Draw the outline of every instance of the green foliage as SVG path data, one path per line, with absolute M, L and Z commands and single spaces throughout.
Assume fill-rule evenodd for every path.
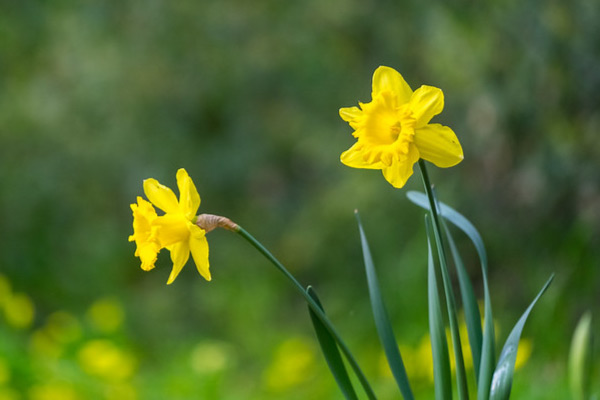
M 487 254 L 481 237 L 477 230 L 466 218 L 456 211 L 442 202 L 438 202 L 436 206 L 439 210 L 441 216 L 451 222 L 465 233 L 470 239 L 476 248 L 480 261 L 483 280 L 484 292 L 484 323 L 483 337 L 481 347 L 481 358 L 479 372 L 477 376 L 478 392 L 478 400 L 486 400 L 489 395 L 489 390 L 491 383 L 495 360 L 495 332 L 493 320 L 491 302 L 489 290 L 488 275 Z M 414 203 L 419 206 L 428 210 L 430 209 L 430 204 L 426 195 L 416 192 L 408 192 L 407 197 Z M 461 290 L 468 291 L 468 286 L 462 285 Z M 467 298 L 469 293 L 464 293 Z
M 476 379 L 479 377 L 480 365 L 481 360 L 482 338 L 481 316 L 479 310 L 472 285 L 467 273 L 462 259 L 451 234 L 445 223 L 443 223 L 446 234 L 447 241 L 449 245 L 456 269 L 459 282 L 463 308 L 464 310 L 474 370 Z
M 429 217 L 427 215 L 426 220 L 428 239 L 428 303 L 429 327 L 431 342 L 434 373 L 435 395 L 437 400 L 443 400 L 452 398 L 452 391 L 447 339 L 446 340 L 445 326 L 442 314 L 434 262 L 431 248 L 432 236 Z
M 568 371 L 571 394 L 574 400 L 587 400 L 590 395 L 590 387 L 593 365 L 593 344 L 592 321 L 592 314 L 588 310 L 580 319 L 574 331 L 569 354 L 569 367 Z
M 20 393 L 49 380 L 69 377 L 81 398 L 93 399 L 100 381 L 82 370 L 75 356 L 84 342 L 103 335 L 85 327 L 87 310 L 99 299 L 113 296 L 121 301 L 125 319 L 114 340 L 139 360 L 133 385 L 140 399 L 235 399 L 329 399 L 340 395 L 333 381 L 317 378 L 327 367 L 277 391 L 264 383 L 272 352 L 293 332 L 310 339 L 313 331 L 305 315 L 304 307 L 278 275 L 265 271 L 263 258 L 248 253 L 246 244 L 221 231 L 209 234 L 213 283 L 202 283 L 189 265 L 173 287 L 164 287 L 171 264 L 161 256 L 153 275 L 141 271 L 126 237 L 132 232 L 129 205 L 141 191 L 141 180 L 152 176 L 173 187 L 173 171 L 184 166 L 195 179 L 206 211 L 226 215 L 262 237 L 303 282 L 311 282 L 328 296 L 328 310 L 353 348 L 367 349 L 358 354 L 379 389 L 395 388 L 394 380 L 379 369 L 379 353 L 371 350 L 372 326 L 353 322 L 369 320 L 371 310 L 363 296 L 364 274 L 353 235 L 352 209 L 367 210 L 374 229 L 368 237 L 378 260 L 381 291 L 390 294 L 388 308 L 400 345 L 414 350 L 427 323 L 424 305 L 426 274 L 421 215 L 399 206 L 389 186 L 374 171 L 352 171 L 339 166 L 339 155 L 352 141 L 345 123 L 337 118 L 337 108 L 355 104 L 358 85 L 380 64 L 395 66 L 414 86 L 418 81 L 443 88 L 447 99 L 442 123 L 453 127 L 465 148 L 465 162 L 451 172 L 432 169 L 438 189 L 455 208 L 467 211 L 485 234 L 487 249 L 498 268 L 490 271 L 489 285 L 504 322 L 517 320 L 520 306 L 529 302 L 530 290 L 547 277 L 549 264 L 557 274 L 555 285 L 529 322 L 530 332 L 546 332 L 536 339 L 535 357 L 517 375 L 512 396 L 534 400 L 568 396 L 564 359 L 572 331 L 547 326 L 571 326 L 578 315 L 597 301 L 600 258 L 600 215 L 598 211 L 600 172 L 598 47 L 600 3 L 587 0 L 534 2 L 501 0 L 472 6 L 464 2 L 362 2 L 354 0 L 278 2 L 272 0 L 203 2 L 185 1 L 31 1 L 0 1 L 0 272 L 10 280 L 13 292 L 28 294 L 36 312 L 31 326 L 20 330 L 0 322 L 1 362 L 10 372 L 1 390 Z M 55 361 L 41 360 L 30 344 L 55 312 L 67 312 L 84 325 L 83 334 Z M 482 278 L 475 258 L 465 251 L 464 263 L 471 279 Z M 413 389 L 417 398 L 431 398 L 431 382 L 423 378 Z M 209 349 L 222 364 L 199 363 Z M 368 85 L 361 84 L 363 102 L 369 99 Z M 418 190 L 419 181 L 412 180 L 407 187 Z M 458 249 L 468 245 L 456 236 Z M 399 285 L 403 296 L 393 295 Z
M 322 351 L 330 370 L 343 393 L 346 399 L 358 399 L 348 375 L 335 339 L 328 331 L 326 327 L 309 306 L 308 310 Z M 307 292 L 319 306 L 325 312 L 316 293 L 313 288 L 309 286 Z
M 390 368 L 399 387 L 404 399 L 414 399 L 403 361 L 389 319 L 388 313 L 379 288 L 379 284 L 368 243 L 360 219 L 358 212 L 355 212 L 358 224 L 366 272 L 370 300 L 376 327 L 382 345 Z
M 509 399 L 512 386 L 515 362 L 516 361 L 519 342 L 525 323 L 533 307 L 541 296 L 546 290 L 554 278 L 554 276 L 551 276 L 539 293 L 521 317 L 512 330 L 505 343 L 500 354 L 498 362 L 493 377 L 490 390 L 490 400 L 505 400 Z

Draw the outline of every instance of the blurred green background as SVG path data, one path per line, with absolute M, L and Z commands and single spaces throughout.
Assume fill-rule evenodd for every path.
M 570 339 L 577 320 L 586 309 L 594 312 L 596 333 L 600 300 L 600 2 L 584 0 L 560 1 L 423 2 L 416 0 L 367 2 L 355 0 L 255 1 L 15 1 L 1 0 L 0 11 L 0 307 L 0 399 L 342 399 L 318 350 L 304 303 L 277 271 L 236 235 L 220 230 L 209 235 L 212 282 L 204 282 L 190 262 L 172 286 L 165 286 L 171 264 L 166 250 L 151 273 L 143 272 L 127 238 L 132 230 L 130 205 L 142 192 L 142 180 L 150 176 L 175 189 L 175 170 L 186 167 L 203 198 L 200 211 L 228 216 L 249 230 L 281 259 L 303 284 L 312 284 L 382 399 L 399 398 L 393 380 L 384 366 L 370 311 L 353 209 L 361 212 L 399 342 L 412 362 L 407 366 L 419 398 L 430 398 L 432 385 L 419 350 L 426 331 L 426 243 L 421 212 L 405 198 L 406 190 L 422 190 L 418 171 L 403 190 L 394 190 L 377 171 L 348 169 L 339 162 L 339 154 L 352 144 L 351 128 L 338 117 L 338 108 L 370 100 L 370 76 L 379 64 L 397 68 L 414 89 L 425 83 L 444 89 L 446 108 L 434 121 L 453 127 L 462 143 L 466 160 L 453 169 L 429 169 L 440 198 L 465 214 L 478 227 L 488 247 L 492 296 L 500 344 L 548 276 L 555 271 L 556 279 L 530 317 L 523 335 L 531 343 L 531 357 L 516 373 L 513 398 L 539 399 L 568 398 L 565 369 Z M 456 233 L 477 291 L 481 296 L 481 277 L 474 248 Z M 596 351 L 596 393 L 600 373 Z

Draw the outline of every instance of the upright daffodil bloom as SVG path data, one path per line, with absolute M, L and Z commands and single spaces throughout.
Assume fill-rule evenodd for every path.
M 167 285 L 172 283 L 188 260 L 191 253 L 199 273 L 207 280 L 211 280 L 208 257 L 209 251 L 205 230 L 196 225 L 197 218 L 196 213 L 200 205 L 200 197 L 192 180 L 184 169 L 179 169 L 176 175 L 179 192 L 179 202 L 171 189 L 161 184 L 156 179 L 146 179 L 143 185 L 146 196 L 150 202 L 138 197 L 137 204 L 132 204 L 134 234 L 129 237 L 129 241 L 135 241 L 137 246 L 135 255 L 141 258 L 142 264 L 142 269 L 147 270 L 154 268 L 158 252 L 163 248 L 169 249 L 173 266 Z M 160 216 L 155 213 L 153 205 L 166 213 Z
M 454 132 L 449 127 L 429 123 L 431 119 L 442 111 L 444 104 L 443 92 L 437 88 L 425 85 L 413 92 L 400 73 L 392 68 L 381 66 L 374 72 L 372 87 L 372 101 L 368 103 L 359 103 L 360 107 L 340 108 L 340 115 L 343 120 L 348 122 L 354 130 L 353 136 L 357 138 L 357 142 L 340 156 L 343 164 L 354 168 L 381 169 L 386 180 L 396 188 L 401 188 L 412 174 L 414 164 L 421 158 L 443 168 L 457 165 L 463 158 L 462 148 Z

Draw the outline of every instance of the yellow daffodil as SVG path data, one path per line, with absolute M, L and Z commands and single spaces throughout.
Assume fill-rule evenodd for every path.
M 442 111 L 444 104 L 443 92 L 437 88 L 425 85 L 413 92 L 400 73 L 392 68 L 381 66 L 374 72 L 372 87 L 372 101 L 368 103 L 359 103 L 360 107 L 340 108 L 340 115 L 343 120 L 348 122 L 354 130 L 353 136 L 357 138 L 357 142 L 340 156 L 343 164 L 354 168 L 381 169 L 386 180 L 396 188 L 402 188 L 413 172 L 413 165 L 421 158 L 443 168 L 457 165 L 463 158 L 462 148 L 454 132 L 449 127 L 429 123 L 431 119 Z
M 211 280 L 208 257 L 209 250 L 206 238 L 206 231 L 196 224 L 197 217 L 196 213 L 200 205 L 200 197 L 192 180 L 184 169 L 178 169 L 176 176 L 180 196 L 178 201 L 172 190 L 153 179 L 146 179 L 143 185 L 146 196 L 150 202 L 138 197 L 137 204 L 132 204 L 134 234 L 129 237 L 129 241 L 135 241 L 137 247 L 135 255 L 140 257 L 142 269 L 149 270 L 154 268 L 158 252 L 164 248 L 169 249 L 173 266 L 167 285 L 172 283 L 188 260 L 191 253 L 199 273 L 207 280 Z M 153 205 L 165 212 L 165 215 L 158 216 Z

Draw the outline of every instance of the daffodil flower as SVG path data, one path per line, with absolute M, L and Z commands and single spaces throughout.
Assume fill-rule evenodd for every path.
M 430 124 L 430 119 L 442 111 L 444 104 L 443 92 L 437 88 L 425 85 L 413 92 L 400 73 L 391 68 L 382 66 L 374 71 L 372 87 L 372 101 L 368 103 L 359 103 L 360 107 L 341 108 L 339 113 L 342 119 L 348 122 L 354 130 L 353 136 L 357 138 L 357 142 L 340 156 L 343 164 L 354 168 L 381 169 L 386 180 L 396 188 L 401 188 L 412 174 L 414 164 L 421 158 L 443 168 L 454 166 L 464 159 L 462 148 L 452 128 L 438 124 Z
M 197 218 L 196 213 L 200 205 L 200 197 L 192 180 L 184 169 L 178 169 L 176 176 L 180 196 L 178 201 L 172 190 L 153 179 L 145 179 L 143 185 L 145 193 L 150 202 L 138 197 L 137 204 L 132 204 L 134 234 L 129 237 L 129 241 L 135 241 L 137 247 L 135 255 L 140 257 L 142 269 L 149 270 L 154 268 L 158 252 L 164 248 L 169 249 L 173 266 L 167 284 L 171 284 L 178 275 L 188 260 L 191 253 L 199 273 L 207 280 L 211 280 L 208 257 L 209 251 L 206 235 L 206 231 L 196 224 Z M 153 205 L 165 212 L 165 215 L 158 216 Z

